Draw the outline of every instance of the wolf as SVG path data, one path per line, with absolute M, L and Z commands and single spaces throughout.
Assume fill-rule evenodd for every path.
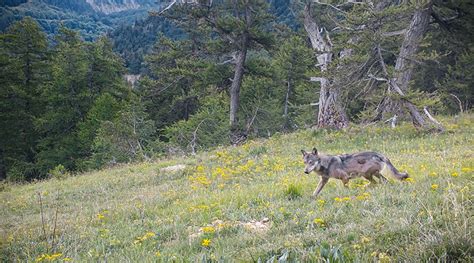
M 409 177 L 407 173 L 401 173 L 394 167 L 388 158 L 381 154 L 376 152 L 363 152 L 351 154 L 333 155 L 325 155 L 319 154 L 317 149 L 313 148 L 312 152 L 306 152 L 305 150 L 301 150 L 305 165 L 304 173 L 308 174 L 314 171 L 322 177 L 317 187 L 313 193 L 313 197 L 317 196 L 330 178 L 340 179 L 346 188 L 350 179 L 361 176 L 373 183 L 377 183 L 372 176 L 378 177 L 381 182 L 387 182 L 387 179 L 382 175 L 388 167 L 388 172 L 398 180 L 403 180 Z

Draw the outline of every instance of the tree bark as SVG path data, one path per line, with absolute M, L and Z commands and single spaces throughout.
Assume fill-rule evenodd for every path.
M 284 128 L 289 128 L 288 125 L 288 116 L 289 100 L 291 89 L 291 81 L 289 78 L 287 81 L 287 89 L 284 104 L 284 113 L 283 113 L 285 121 Z
M 403 42 L 396 62 L 395 69 L 394 79 L 402 91 L 405 92 L 408 90 L 409 81 L 411 80 L 412 75 L 415 64 L 414 61 L 415 56 L 419 48 L 419 45 L 428 27 L 432 11 L 432 3 L 430 2 L 429 4 L 421 9 L 416 10 L 414 14 L 411 22 L 409 27 L 407 31 Z
M 319 108 L 317 118 L 317 126 L 321 128 L 333 128 L 340 129 L 346 127 L 348 123 L 347 117 L 343 108 L 340 104 L 339 91 L 337 87 L 331 84 L 331 83 L 326 77 L 319 77 L 315 78 L 310 78 L 314 81 L 320 81 L 320 87 Z M 325 31 L 324 28 L 319 27 L 312 17 L 311 8 L 311 2 L 310 2 L 304 6 L 304 27 L 311 42 L 312 47 L 318 55 L 317 56 L 318 66 L 320 67 L 321 73 L 327 71 L 328 67 L 332 60 L 332 44 L 328 35 L 324 38 L 322 33 Z
M 244 73 L 244 68 L 246 57 L 248 46 L 248 36 L 245 35 L 242 43 L 242 47 L 240 51 L 238 51 L 237 59 L 234 72 L 234 76 L 230 90 L 230 123 L 231 131 L 238 129 L 238 119 L 237 114 L 240 102 L 240 89 Z
M 0 181 L 2 181 L 6 179 L 6 167 L 4 155 L 3 150 L 4 149 L 0 148 Z

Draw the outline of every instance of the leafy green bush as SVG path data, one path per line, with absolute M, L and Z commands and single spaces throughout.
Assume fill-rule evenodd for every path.
M 51 178 L 60 179 L 65 179 L 69 177 L 70 175 L 70 174 L 63 165 L 59 164 L 54 168 L 50 170 L 49 170 L 48 174 Z

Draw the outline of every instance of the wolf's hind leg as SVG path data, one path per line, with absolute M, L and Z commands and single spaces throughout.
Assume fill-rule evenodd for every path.
M 377 173 L 374 175 L 378 178 L 380 182 L 384 183 L 384 184 L 388 182 L 387 178 L 382 175 L 383 174 Z
M 313 197 L 316 197 L 320 192 L 326 183 L 328 182 L 329 178 L 327 177 L 321 177 L 321 179 L 316 189 L 313 193 Z
M 374 185 L 378 183 L 374 180 L 372 175 L 370 174 L 364 174 L 363 177 L 369 181 L 370 181 L 371 185 Z

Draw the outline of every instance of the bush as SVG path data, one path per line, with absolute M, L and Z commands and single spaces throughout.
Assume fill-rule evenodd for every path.
M 71 175 L 61 163 L 54 168 L 48 171 L 48 176 L 52 178 L 54 178 L 60 180 L 68 178 Z

